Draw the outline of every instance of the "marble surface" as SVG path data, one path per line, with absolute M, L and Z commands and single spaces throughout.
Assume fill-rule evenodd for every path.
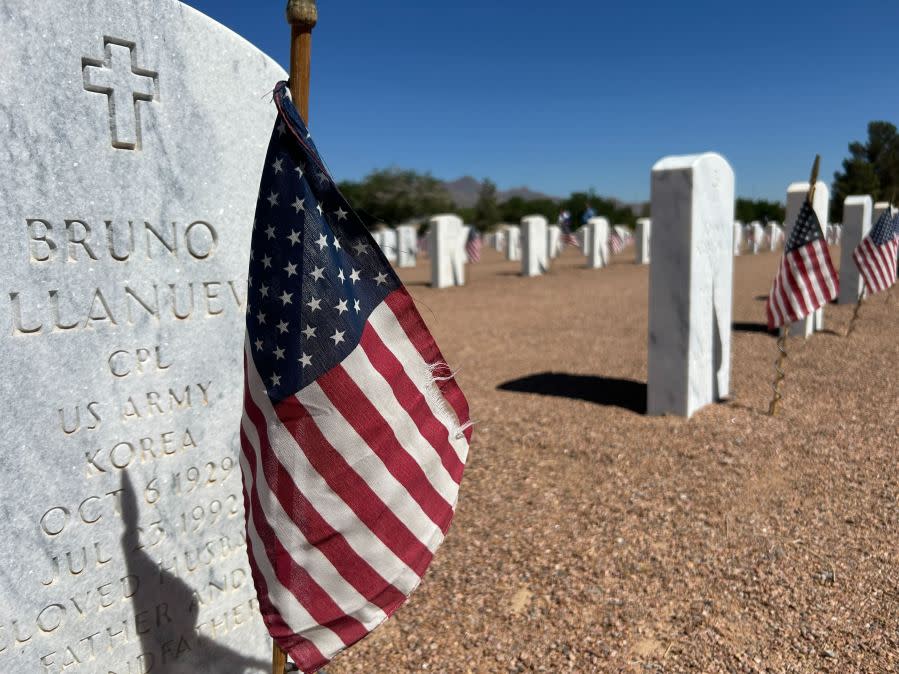
M 810 182 L 799 182 L 792 184 L 788 187 L 784 228 L 785 241 L 789 240 L 792 228 L 796 221 L 802 205 L 807 198 L 810 187 Z M 817 331 L 824 330 L 824 307 L 821 307 L 811 315 L 802 320 L 791 324 L 790 335 L 807 338 Z M 829 208 L 830 196 L 828 186 L 822 181 L 817 181 L 813 206 L 823 230 L 829 223 Z
M 445 288 L 464 285 L 465 281 L 464 267 L 465 261 L 465 241 L 463 233 L 467 231 L 459 217 L 452 214 L 443 214 L 432 217 L 429 222 L 428 239 L 428 244 L 431 267 L 431 286 L 437 288 Z
M 237 461 L 242 399 L 242 354 L 249 242 L 262 165 L 276 112 L 268 93 L 287 73 L 239 36 L 187 6 L 171 0 L 0 1 L 0 156 L 3 303 L 0 307 L 0 396 L 6 412 L 0 420 L 0 502 L 3 510 L 0 555 L 0 672 L 166 672 L 269 672 L 271 642 L 260 620 L 246 555 L 241 477 Z
M 840 264 L 839 270 L 840 276 L 840 290 L 837 300 L 838 304 L 856 304 L 861 296 L 862 288 L 861 276 L 852 256 L 856 248 L 872 228 L 873 218 L 873 201 L 871 196 L 865 195 L 848 196 L 844 201 L 842 241 Z
M 521 261 L 521 229 L 517 226 L 509 226 L 506 230 L 506 259 L 509 261 Z
M 588 250 L 587 255 L 587 268 L 597 269 L 605 267 L 608 263 L 610 258 L 610 254 L 608 242 L 610 227 L 607 219 L 602 217 L 591 217 L 587 223 L 586 241 Z
M 411 268 L 416 266 L 418 247 L 417 227 L 410 225 L 401 225 L 396 228 L 397 236 L 397 266 L 400 268 Z
M 739 221 L 735 221 L 733 227 L 733 234 L 734 238 L 733 253 L 736 256 L 740 256 L 743 243 L 743 231 L 744 227 L 743 223 Z
M 648 414 L 671 414 L 688 417 L 703 406 L 729 396 L 730 385 L 730 357 L 733 280 L 733 229 L 735 200 L 734 173 L 727 161 L 716 153 L 664 158 L 652 170 L 651 207 L 654 215 L 651 245 L 648 358 Z
M 650 248 L 651 226 L 652 222 L 650 218 L 639 218 L 636 222 L 635 249 L 635 260 L 636 264 L 644 265 L 650 263 Z
M 558 225 L 549 225 L 547 229 L 547 253 L 550 260 L 556 258 L 562 252 L 561 236 L 562 228 Z
M 548 270 L 547 239 L 547 219 L 542 216 L 536 215 L 522 217 L 521 226 L 522 254 L 521 259 L 522 266 L 521 271 L 522 275 L 530 277 L 542 275 Z

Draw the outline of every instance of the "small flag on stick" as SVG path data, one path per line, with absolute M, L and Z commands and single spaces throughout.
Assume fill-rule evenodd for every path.
M 481 236 L 477 229 L 473 225 L 470 229 L 466 243 L 466 254 L 469 263 L 476 263 L 480 261 L 481 254 L 482 240 Z
M 874 227 L 853 252 L 853 259 L 861 274 L 868 293 L 872 295 L 889 289 L 897 281 L 897 248 L 899 248 L 899 238 L 897 238 L 896 225 L 899 221 L 899 216 L 892 218 L 890 206 L 881 215 Z
M 768 299 L 766 309 L 769 329 L 773 329 L 806 317 L 835 298 L 839 290 L 839 281 L 827 248 L 820 223 L 810 201 L 806 200 L 803 204 L 784 251 L 781 264 Z
M 278 115 L 265 162 L 252 239 L 246 324 L 244 410 L 240 435 L 248 552 L 261 612 L 271 636 L 303 672 L 314 672 L 386 620 L 418 585 L 446 533 L 453 516 L 472 431 L 467 402 L 411 298 L 360 219 L 336 187 L 282 81 L 273 92 Z

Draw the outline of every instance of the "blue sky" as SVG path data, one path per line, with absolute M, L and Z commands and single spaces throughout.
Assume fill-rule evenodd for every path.
M 404 0 L 318 0 L 320 22 L 314 33 L 310 122 L 313 134 L 336 179 L 359 179 L 374 168 L 393 166 L 425 170 L 447 180 L 464 175 L 492 178 L 502 189 L 523 185 L 558 196 L 589 188 L 629 201 L 648 199 L 650 167 L 661 156 L 714 150 L 723 154 L 734 167 L 739 196 L 783 200 L 788 183 L 806 179 L 815 153 L 822 154 L 822 175 L 829 182 L 846 154 L 849 141 L 865 139 L 867 122 L 875 118 L 899 122 L 899 3 L 894 0 L 857 0 L 837 3 L 801 0 L 626 2 L 519 0 L 515 2 Z M 287 67 L 289 36 L 281 0 L 262 3 L 189 0 L 190 4 L 240 34 Z

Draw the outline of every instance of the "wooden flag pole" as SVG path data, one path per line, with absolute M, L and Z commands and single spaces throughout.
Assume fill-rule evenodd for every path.
M 858 301 L 854 309 L 850 323 L 845 336 L 848 338 L 854 332 L 858 318 L 859 318 L 860 310 L 866 298 L 866 290 L 864 278 L 861 278 L 861 293 Z
M 317 23 L 318 15 L 317 11 L 316 0 L 288 0 L 286 12 L 287 21 L 291 26 L 290 73 L 289 87 L 294 104 L 307 126 L 309 126 L 309 102 L 311 59 L 311 46 L 312 30 Z
M 311 35 L 318 18 L 316 0 L 288 0 L 286 10 L 286 18 L 291 27 L 290 66 L 289 88 L 294 105 L 308 127 L 309 121 L 309 104 L 311 57 Z M 285 674 L 287 665 L 287 654 L 277 643 L 273 642 L 272 674 Z
M 783 397 L 780 391 L 780 385 L 785 380 L 784 362 L 788 356 L 786 347 L 790 329 L 790 325 L 788 322 L 783 328 L 782 332 L 777 341 L 777 347 L 779 351 L 778 357 L 775 363 L 775 379 L 772 385 L 773 395 L 768 412 L 769 416 L 775 416 L 780 401 Z M 811 174 L 809 191 L 807 197 L 808 205 L 813 208 L 813 201 L 820 168 L 820 155 L 816 155 Z

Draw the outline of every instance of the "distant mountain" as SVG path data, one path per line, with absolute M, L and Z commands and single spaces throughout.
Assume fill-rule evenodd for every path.
M 458 208 L 472 208 L 476 203 L 482 186 L 482 182 L 470 176 L 465 176 L 452 181 L 444 181 L 443 185 Z M 534 191 L 526 187 L 520 187 L 507 190 L 499 190 L 497 196 L 500 203 L 515 197 L 520 197 L 526 200 L 543 199 L 558 199 L 560 198 Z

